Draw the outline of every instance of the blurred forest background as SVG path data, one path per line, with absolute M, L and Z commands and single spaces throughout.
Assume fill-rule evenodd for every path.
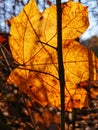
M 8 44 L 8 39 L 10 27 L 8 25 L 8 19 L 9 21 L 11 17 L 17 16 L 18 14 L 22 9 L 29 1 L 30 0 L 0 0 L 0 1 L 0 42 L 4 44 L 0 44 L 0 130 L 60 130 L 60 111 L 56 108 L 51 106 L 47 106 L 44 108 L 38 104 L 33 104 L 31 100 L 30 100 L 28 96 L 21 92 L 20 92 L 16 86 L 6 84 L 6 82 L 7 78 L 10 73 L 16 66 L 16 65 L 13 60 Z M 65 114 L 66 120 L 66 130 L 68 130 L 68 126 L 70 130 L 72 130 L 72 126 L 73 127 L 77 130 L 98 130 L 98 99 L 92 99 L 91 97 L 90 104 L 90 109 L 84 108 L 80 111 L 80 110 L 75 111 L 75 116 L 74 114 L 70 112 L 66 112 L 66 116 Z M 89 13 L 89 17 L 90 25 L 87 31 L 81 36 L 80 41 L 83 44 L 94 51 L 97 57 L 98 57 L 98 0 L 76 0 L 74 1 L 79 1 L 85 5 L 86 6 L 88 6 Z M 38 3 L 39 10 L 42 11 L 56 2 L 55 0 L 36 0 L 37 4 Z M 66 0 L 61 1 L 66 3 Z M 6 67 L 10 65 L 12 67 Z M 4 39 L 1 38 L 3 36 Z

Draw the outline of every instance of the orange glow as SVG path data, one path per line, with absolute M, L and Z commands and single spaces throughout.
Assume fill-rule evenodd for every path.
M 40 13 L 34 0 L 31 0 L 24 8 L 17 17 L 11 19 L 11 27 L 9 41 L 10 48 L 12 52 L 14 58 L 20 65 L 14 70 L 13 70 L 8 79 L 8 83 L 17 84 L 20 90 L 32 97 L 33 101 L 37 101 L 39 103 L 44 106 L 48 104 L 55 106 L 60 108 L 60 90 L 58 78 L 58 72 L 57 53 L 55 48 L 57 47 L 56 16 L 56 6 L 54 5 L 45 10 L 43 13 Z M 65 105 L 67 110 L 71 110 L 74 107 L 81 108 L 85 105 L 87 105 L 86 101 L 87 97 L 87 92 L 81 87 L 77 89 L 77 84 L 82 81 L 88 80 L 90 71 L 89 66 L 89 62 L 88 49 L 84 47 L 74 40 L 78 37 L 86 30 L 89 25 L 87 8 L 79 3 L 73 2 L 69 2 L 66 4 L 62 4 L 63 11 L 62 12 L 62 25 L 63 53 L 65 72 L 66 83 L 65 94 Z M 95 59 L 96 59 L 95 55 L 91 52 L 92 59 L 92 63 L 93 69 L 92 67 L 93 74 L 92 72 L 93 81 L 97 75 L 95 65 Z M 33 11 L 32 9 L 33 6 Z

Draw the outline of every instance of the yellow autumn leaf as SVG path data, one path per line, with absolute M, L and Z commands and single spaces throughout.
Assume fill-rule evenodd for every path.
M 10 42 L 10 46 L 14 59 L 21 64 L 23 64 L 32 58 L 32 56 L 38 52 L 42 47 L 43 46 L 39 43 L 41 42 L 46 43 L 55 47 L 57 46 L 57 28 L 56 23 L 57 25 L 56 18 L 56 6 L 54 5 L 47 9 L 42 13 L 40 13 L 34 0 L 30 0 L 30 1 L 24 8 L 18 16 L 12 19 L 11 20 L 11 28 L 10 32 L 11 36 L 9 40 L 12 42 Z M 80 3 L 72 2 L 67 2 L 69 3 L 62 4 L 62 23 L 63 25 L 62 26 L 63 40 L 67 40 L 74 39 L 80 36 L 87 28 L 89 24 L 88 22 L 88 18 L 87 7 L 83 7 Z M 32 9 L 33 6 L 33 11 Z
M 19 15 L 11 20 L 11 28 L 10 33 L 11 35 L 9 39 L 9 44 L 14 58 L 20 65 L 14 70 L 13 70 L 8 79 L 8 83 L 17 84 L 21 91 L 31 96 L 33 100 L 43 105 L 50 104 L 60 108 L 60 90 L 58 78 L 58 70 L 57 53 L 55 48 L 57 47 L 57 27 L 56 22 L 57 24 L 56 13 L 56 5 L 54 5 L 45 10 L 44 12 L 40 13 L 34 0 L 31 0 L 24 8 Z M 73 2 L 69 2 L 62 5 L 62 31 L 63 37 L 62 35 L 63 45 L 63 54 L 65 70 L 65 78 L 66 82 L 65 95 L 65 106 L 66 110 L 70 110 L 74 107 L 81 108 L 85 105 L 87 105 L 86 100 L 87 102 L 87 91 L 82 88 L 77 88 L 77 84 L 82 81 L 89 80 L 90 76 L 94 81 L 97 76 L 96 68 L 97 64 L 97 59 L 93 53 L 78 43 L 73 40 L 80 36 L 87 28 L 89 24 L 88 17 L 87 8 L 79 3 Z M 92 56 L 91 61 L 89 56 Z M 34 10 L 31 10 L 33 6 Z
M 36 46 L 36 44 L 31 44 L 37 42 L 37 38 L 34 27 L 35 28 L 37 29 L 40 16 L 40 13 L 35 2 L 34 1 L 30 1 L 29 4 L 27 4 L 23 10 L 17 17 L 13 18 L 11 18 L 11 32 L 10 30 L 11 37 L 9 38 L 10 46 L 13 56 L 15 59 L 19 64 L 23 64 L 32 58 L 33 55 L 36 54 L 39 48 L 39 47 Z M 33 26 L 32 28 L 32 23 L 34 23 Z M 32 11 L 32 7 L 34 7 L 33 9 Z M 26 9 L 26 13 L 25 11 Z

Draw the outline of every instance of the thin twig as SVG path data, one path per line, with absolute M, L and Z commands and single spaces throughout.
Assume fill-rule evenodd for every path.
M 32 124 L 33 124 L 32 128 L 35 128 L 35 130 L 36 130 L 36 129 L 36 125 L 33 117 L 31 113 L 31 112 L 26 104 L 25 98 L 23 94 L 22 93 L 23 100 L 25 104 L 25 107 L 28 112 L 29 115 L 31 119 Z
M 18 69 L 26 70 L 36 72 L 44 74 L 46 74 L 53 77 L 58 80 L 59 80 L 59 78 L 49 73 L 40 71 L 39 70 L 35 70 L 26 68 L 18 67 Z
M 11 73 L 12 69 L 13 68 L 11 68 L 8 60 L 4 52 L 4 51 L 0 45 L 0 48 L 5 61 L 6 62 L 8 67 Z
M 39 42 L 52 48 L 56 50 L 57 50 L 57 48 L 53 46 L 52 46 L 47 43 L 41 41 L 37 41 Z

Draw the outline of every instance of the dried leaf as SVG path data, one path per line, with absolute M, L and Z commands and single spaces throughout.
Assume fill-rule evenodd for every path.
M 9 38 L 10 46 L 13 56 L 18 63 L 19 63 L 19 67 L 12 71 L 7 82 L 15 84 L 20 88 L 20 90 L 24 92 L 32 97 L 33 101 L 37 101 L 39 103 L 44 106 L 45 105 L 50 104 L 60 108 L 60 90 L 58 78 L 58 70 L 57 53 L 55 49 L 57 46 L 57 37 L 56 14 L 56 6 L 54 5 L 47 9 L 42 13 L 39 12 L 34 0 L 31 0 L 24 8 L 19 15 L 11 20 L 11 29 L 10 31 L 11 37 Z M 86 48 L 73 40 L 80 36 L 87 28 L 89 24 L 88 21 L 88 17 L 87 8 L 83 6 L 79 3 L 73 2 L 69 2 L 62 5 L 62 31 L 63 37 L 62 35 L 63 45 L 63 56 L 64 60 L 66 84 L 65 93 L 65 106 L 67 110 L 71 110 L 74 107 L 81 108 L 85 105 L 87 106 L 86 100 L 87 98 L 87 93 L 85 89 L 81 87 L 77 89 L 77 84 L 82 81 L 89 80 L 90 75 L 93 81 L 96 79 L 97 74 L 95 66 L 97 65 L 97 60 L 94 54 Z M 89 56 L 92 57 L 91 61 Z M 33 6 L 34 10 L 31 10 Z M 89 66 L 91 62 L 91 67 Z
M 50 7 L 52 3 L 50 0 L 47 0 L 47 3 Z
M 2 36 L 0 36 L 0 44 L 5 42 L 6 40 L 6 38 Z

